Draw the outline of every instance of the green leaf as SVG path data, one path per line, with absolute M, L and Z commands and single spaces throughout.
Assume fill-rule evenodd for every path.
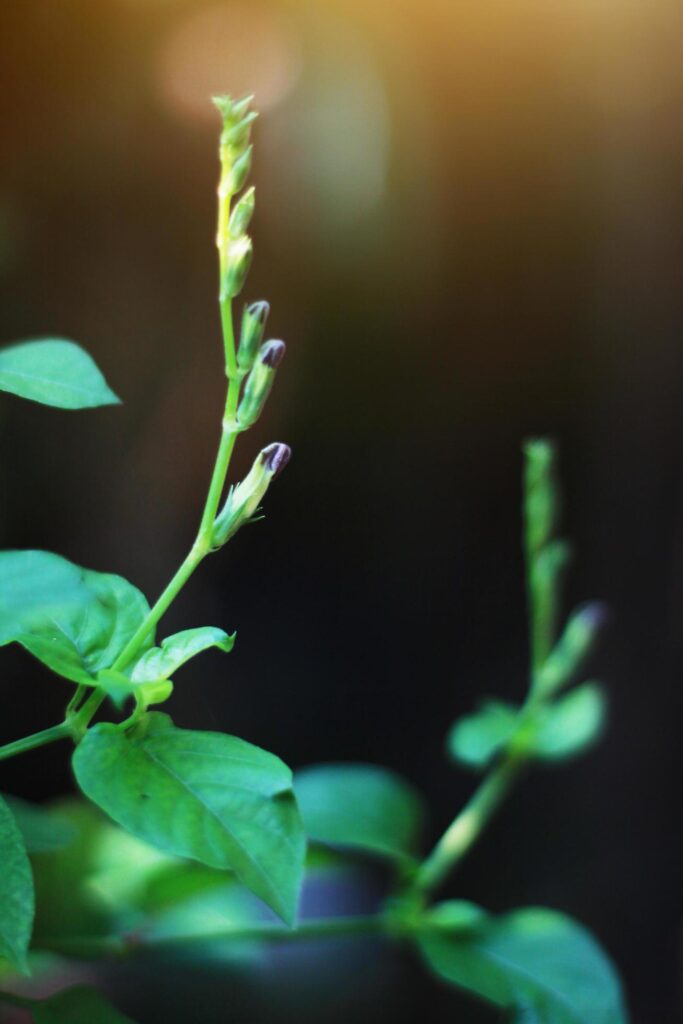
M 109 1004 L 97 990 L 88 986 L 76 986 L 61 992 L 47 1000 L 37 1001 L 31 1005 L 31 1011 L 35 1024 L 134 1024 L 131 1018 L 125 1016 Z
M 130 674 L 132 682 L 154 682 L 167 679 L 179 668 L 193 657 L 212 647 L 216 647 L 225 652 L 231 651 L 234 645 L 235 637 L 216 627 L 199 627 L 182 631 L 172 635 L 163 640 L 160 647 L 154 647 L 147 651 L 133 664 Z
M 64 848 L 75 838 L 75 829 L 71 823 L 52 809 L 30 803 L 19 798 L 5 795 L 4 799 L 12 814 L 22 836 L 26 850 L 30 853 L 48 852 Z
M 627 1016 L 617 975 L 608 957 L 585 929 L 564 915 L 544 908 L 527 908 L 498 918 L 488 917 L 470 933 L 454 932 L 450 934 L 442 929 L 426 926 L 418 938 L 418 944 L 428 965 L 435 973 L 449 982 L 477 994 L 497 1006 L 535 1011 L 538 1024 L 625 1024 Z
M 91 357 L 75 343 L 62 339 L 44 339 L 25 342 L 0 350 L 0 390 L 47 405 L 64 409 L 75 409 L 88 408 L 120 403 L 119 399 L 110 388 Z
M 34 916 L 34 894 L 32 873 L 23 839 L 12 814 L 4 801 L 0 797 L 0 958 L 6 959 L 12 967 L 24 973 L 28 973 L 27 956 Z
M 42 551 L 0 551 L 0 646 L 16 641 L 55 672 L 75 682 L 95 686 L 97 671 L 109 667 L 140 625 L 149 610 L 148 603 L 140 591 L 121 577 L 80 568 L 60 556 Z M 147 647 L 153 642 L 151 635 L 146 642 Z
M 422 799 L 412 787 L 397 775 L 380 767 L 363 764 L 322 764 L 298 771 L 295 776 L 295 789 L 307 834 L 315 841 L 359 849 L 392 859 L 410 859 L 414 856 L 424 815 Z
M 165 851 L 199 861 L 213 867 L 233 869 L 242 882 L 290 924 L 294 921 L 305 856 L 305 836 L 292 787 L 291 772 L 278 758 L 238 738 L 216 733 L 176 729 L 166 715 L 154 713 L 147 715 L 133 731 L 125 732 L 107 722 L 90 729 L 74 754 L 74 771 L 84 793 L 130 832 Z
M 448 750 L 452 757 L 471 767 L 479 769 L 485 767 L 502 748 L 511 740 L 519 725 L 519 708 L 497 701 L 488 701 L 477 712 L 461 719 L 453 726 L 447 741 Z
M 575 756 L 594 744 L 599 739 L 604 727 L 606 707 L 605 697 L 599 687 L 593 683 L 587 683 L 570 692 L 551 705 L 543 709 L 536 726 L 533 744 L 534 756 L 546 760 L 554 760 Z

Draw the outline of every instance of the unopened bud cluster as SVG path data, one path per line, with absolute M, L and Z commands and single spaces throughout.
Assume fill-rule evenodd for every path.
M 231 215 L 230 208 L 231 200 L 244 186 L 250 170 L 252 147 L 250 143 L 250 131 L 257 114 L 248 109 L 251 97 L 235 102 L 228 97 L 218 97 L 214 101 L 223 118 L 223 128 L 220 141 L 221 176 L 219 184 L 219 213 L 217 237 L 216 241 L 220 257 L 220 302 L 225 302 L 239 294 L 244 284 L 252 258 L 252 240 L 246 233 L 254 208 L 254 188 L 249 189 L 237 203 Z
M 217 242 L 220 256 L 220 301 L 222 311 L 231 325 L 230 303 L 242 290 L 249 270 L 252 254 L 252 240 L 246 233 L 254 213 L 255 191 L 251 186 L 231 205 L 236 195 L 245 185 L 251 162 L 250 128 L 257 114 L 248 110 L 251 97 L 235 102 L 226 96 L 214 100 L 223 118 L 220 148 L 221 169 Z M 226 372 L 241 395 L 227 423 L 232 431 L 248 429 L 259 419 L 273 384 L 276 370 L 285 353 L 285 343 L 279 340 L 264 341 L 265 327 L 270 308 L 267 302 L 259 301 L 246 306 L 242 315 L 236 351 L 230 326 L 226 352 Z M 215 520 L 211 540 L 212 548 L 220 547 L 243 525 L 252 519 L 269 485 L 286 464 L 291 453 L 287 445 L 275 443 L 262 450 L 246 478 L 230 491 L 223 508 Z

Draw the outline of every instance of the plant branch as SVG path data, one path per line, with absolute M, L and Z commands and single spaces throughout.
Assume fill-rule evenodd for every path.
M 0 747 L 0 760 L 4 760 L 22 753 L 53 742 L 71 737 L 72 733 L 71 727 L 66 723 L 59 724 Z
M 478 840 L 519 776 L 525 758 L 518 753 L 505 755 L 487 775 L 465 806 L 458 814 L 436 845 L 431 853 L 421 864 L 413 881 L 411 888 L 425 896 L 437 888 L 462 861 Z
M 290 929 L 280 925 L 266 924 L 229 927 L 210 932 L 160 937 L 147 937 L 142 933 L 135 933 L 129 936 L 96 937 L 65 937 L 45 940 L 42 946 L 48 950 L 87 959 L 100 959 L 104 957 L 125 957 L 141 953 L 155 953 L 165 949 L 224 941 L 276 943 L 338 938 L 379 934 L 387 930 L 385 917 L 379 915 L 366 916 L 353 916 L 303 921 L 296 928 Z

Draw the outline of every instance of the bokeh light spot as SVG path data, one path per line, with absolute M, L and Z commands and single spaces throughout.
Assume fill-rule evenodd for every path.
M 220 92 L 238 96 L 254 93 L 257 107 L 261 112 L 273 108 L 287 96 L 298 78 L 301 64 L 301 48 L 296 29 L 282 13 L 263 3 L 216 3 L 203 7 L 176 23 L 163 42 L 159 55 L 157 72 L 159 88 L 163 98 L 174 110 L 192 117 L 213 118 L 213 112 L 207 98 Z

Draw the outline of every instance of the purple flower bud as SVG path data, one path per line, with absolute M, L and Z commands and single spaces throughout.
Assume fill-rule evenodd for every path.
M 274 370 L 280 363 L 285 353 L 286 347 L 284 342 L 280 340 L 270 340 L 261 348 L 260 357 L 262 364 Z
M 283 470 L 289 461 L 292 453 L 290 447 L 283 443 L 276 442 L 263 449 L 261 453 L 261 457 L 265 468 L 272 474 L 274 479 Z
M 609 622 L 611 616 L 609 607 L 603 602 L 596 601 L 585 605 L 578 614 L 585 628 L 593 634 L 604 629 Z

